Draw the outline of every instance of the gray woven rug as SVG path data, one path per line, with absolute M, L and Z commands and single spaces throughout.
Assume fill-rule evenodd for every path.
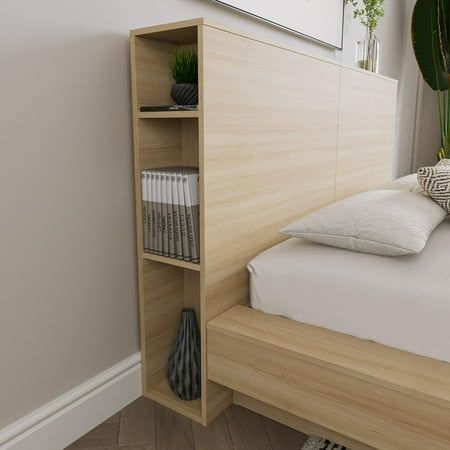
M 314 436 L 310 436 L 305 443 L 302 448 L 302 450 L 351 450 L 346 447 L 340 445 L 330 441 L 329 440 Z

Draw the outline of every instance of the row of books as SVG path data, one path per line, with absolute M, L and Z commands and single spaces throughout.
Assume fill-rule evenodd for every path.
M 198 263 L 200 259 L 199 224 L 199 174 L 197 168 L 176 166 L 142 171 L 141 175 L 142 189 L 143 231 L 143 240 L 144 250 L 154 254 Z

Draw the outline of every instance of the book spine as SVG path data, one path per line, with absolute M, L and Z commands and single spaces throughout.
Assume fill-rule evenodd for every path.
M 200 179 L 198 171 L 190 177 L 190 184 L 192 200 L 192 209 L 194 236 L 194 243 L 199 260 L 200 262 L 200 206 L 199 185 Z
M 147 224 L 148 213 L 147 206 L 148 202 L 147 193 L 146 172 L 142 170 L 141 175 L 141 184 L 142 206 L 142 225 L 143 243 L 144 251 L 148 251 L 149 247 L 148 236 L 148 222 Z
M 162 170 L 160 173 L 161 193 L 161 221 L 162 243 L 162 252 L 163 256 L 169 256 L 168 234 L 167 219 L 167 199 L 166 176 L 166 171 Z
M 186 219 L 187 235 L 190 252 L 192 259 L 192 261 L 198 263 L 200 259 L 199 256 L 196 238 L 195 239 L 196 230 L 196 226 L 194 222 L 195 208 L 193 202 L 192 189 L 192 185 L 198 177 L 196 173 L 185 173 L 183 176 L 183 188 L 185 197 L 186 213 Z
M 153 235 L 152 237 L 153 220 L 152 207 L 153 209 L 152 190 L 152 177 L 151 173 L 148 169 L 146 172 L 147 196 L 147 229 L 148 251 L 153 254 Z
M 175 247 L 174 235 L 173 216 L 173 212 L 172 189 L 172 172 L 170 171 L 166 173 L 166 188 L 167 210 L 167 225 L 168 235 L 169 257 L 176 258 Z
M 195 176 L 191 177 L 191 191 L 193 206 L 193 215 L 194 233 L 195 243 L 199 259 L 200 260 L 201 251 L 200 250 L 200 190 L 199 192 L 200 186 L 200 177 L 198 171 Z
M 156 237 L 157 241 L 156 252 L 157 254 L 162 256 L 162 223 L 161 218 L 162 214 L 161 201 L 162 200 L 161 195 L 161 180 L 160 182 L 161 175 L 160 171 L 156 171 L 155 177 L 156 187 Z
M 152 203 L 151 180 L 151 175 L 150 171 L 146 171 L 146 177 L 147 199 L 147 233 L 148 249 L 149 253 L 153 251 L 152 235 L 152 225 L 153 227 L 152 219 L 153 221 L 152 212 Z
M 187 235 L 186 212 L 186 208 L 185 204 L 183 188 L 183 175 L 182 171 L 177 172 L 177 184 L 179 204 L 179 211 L 180 229 L 183 259 L 186 261 L 191 261 L 191 257 Z
M 156 217 L 157 213 L 156 209 L 157 205 L 156 188 L 156 174 L 155 170 L 150 172 L 151 184 L 151 194 L 150 198 L 151 202 L 151 230 L 150 228 L 151 238 L 150 240 L 151 244 L 151 253 L 157 253 L 157 230 Z
M 181 240 L 180 224 L 179 211 L 180 208 L 178 196 L 177 177 L 177 172 L 173 171 L 171 174 L 172 194 L 173 214 L 174 239 L 176 259 L 183 259 L 182 245 Z

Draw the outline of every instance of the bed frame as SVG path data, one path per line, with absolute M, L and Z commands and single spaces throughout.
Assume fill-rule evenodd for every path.
M 299 53 L 296 49 L 281 47 L 201 19 L 144 28 L 131 32 L 132 85 L 134 124 L 141 335 L 144 395 L 205 425 L 234 402 L 303 431 L 326 436 L 356 449 L 450 449 L 450 365 L 248 309 L 249 291 L 247 263 L 259 253 L 283 240 L 277 230 L 305 213 L 350 194 L 378 186 L 391 179 L 397 84 L 394 80 Z M 198 166 L 200 174 L 200 224 L 201 264 L 194 264 L 142 252 L 140 170 L 178 164 Z M 202 399 L 185 403 L 172 394 L 166 380 L 167 361 L 177 330 L 182 307 L 195 307 L 200 321 L 202 348 Z M 139 105 L 170 103 L 170 57 L 176 45 L 195 46 L 199 57 L 199 111 L 141 113 Z
M 391 179 L 397 83 L 393 80 L 304 55 L 221 28 L 205 26 L 203 30 L 203 59 L 205 131 L 204 140 L 205 234 L 212 238 L 204 254 L 206 268 L 207 379 L 233 390 L 233 402 L 305 432 L 326 436 L 355 450 L 372 448 L 389 450 L 450 449 L 450 365 L 366 341 L 256 311 L 244 306 L 249 300 L 247 264 L 256 254 L 282 240 L 276 231 L 292 219 L 332 201 L 379 185 Z
M 208 377 L 234 390 L 234 402 L 307 433 L 322 435 L 354 449 L 450 449 L 450 365 L 438 361 L 280 317 L 268 315 L 244 306 L 236 306 L 208 323 Z

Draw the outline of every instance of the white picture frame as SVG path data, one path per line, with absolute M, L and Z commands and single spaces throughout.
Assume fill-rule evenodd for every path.
M 291 32 L 308 38 L 320 43 L 337 49 L 342 50 L 343 46 L 343 37 L 344 15 L 345 0 L 232 0 L 211 0 L 213 1 L 260 20 Z

